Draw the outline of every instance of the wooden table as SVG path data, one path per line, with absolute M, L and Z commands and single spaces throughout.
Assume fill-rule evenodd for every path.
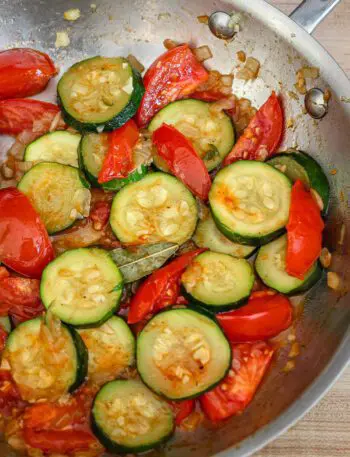
M 316 407 L 286 433 L 254 456 L 256 457 L 350 457 L 350 366 L 332 389 Z M 350 0 L 344 0 L 318 28 L 314 35 L 324 46 L 350 76 Z M 299 4 L 299 0 L 268 0 L 284 12 L 289 13 Z

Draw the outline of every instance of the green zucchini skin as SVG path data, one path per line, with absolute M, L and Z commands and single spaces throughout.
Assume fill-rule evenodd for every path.
M 189 293 L 188 293 L 182 284 L 181 289 L 182 295 L 190 302 L 191 308 L 196 310 L 197 312 L 199 308 L 204 308 L 213 314 L 232 310 L 240 308 L 246 304 L 248 299 L 249 299 L 250 294 L 237 301 L 236 302 L 219 305 L 209 305 L 195 298 Z
M 129 101 L 122 111 L 118 113 L 115 117 L 105 122 L 96 123 L 92 122 L 82 122 L 74 118 L 65 107 L 60 94 L 60 85 L 61 79 L 58 85 L 58 95 L 57 93 L 58 104 L 62 111 L 64 121 L 69 125 L 81 132 L 98 132 L 98 127 L 103 128 L 104 132 L 112 131 L 122 126 L 136 114 L 139 105 L 142 99 L 145 90 L 143 84 L 142 77 L 140 73 L 131 67 L 133 83 L 133 93 L 132 93 Z M 95 56 L 85 61 L 94 59 L 99 56 Z M 76 65 L 78 65 L 82 62 L 78 62 L 70 68 L 72 68 Z
M 140 169 L 136 169 L 129 174 L 126 178 L 120 179 L 114 179 L 105 183 L 102 184 L 102 188 L 105 190 L 110 191 L 117 191 L 128 184 L 133 183 L 139 181 L 144 177 L 145 177 L 148 171 L 148 167 L 142 164 L 140 167 Z
M 71 393 L 75 391 L 79 387 L 83 384 L 87 376 L 88 368 L 88 352 L 86 346 L 77 331 L 73 328 L 67 325 L 65 325 L 71 336 L 76 349 L 77 357 L 77 369 L 75 382 L 70 386 L 69 391 Z
M 267 162 L 273 166 L 286 164 L 287 170 L 284 172 L 290 179 L 295 180 L 288 172 L 288 168 L 287 161 L 293 160 L 304 169 L 307 179 L 306 181 L 304 176 L 300 176 L 297 178 L 301 179 L 306 186 L 315 189 L 320 196 L 323 202 L 324 207 L 321 215 L 326 216 L 329 208 L 330 192 L 330 185 L 327 177 L 322 168 L 316 160 L 304 151 L 288 152 L 280 153 L 268 160 Z
M 323 273 L 323 269 L 320 263 L 321 262 L 317 262 L 316 268 L 310 277 L 305 280 L 303 284 L 299 287 L 294 289 L 288 293 L 286 295 L 290 296 L 302 294 L 306 292 L 319 282 L 322 277 Z

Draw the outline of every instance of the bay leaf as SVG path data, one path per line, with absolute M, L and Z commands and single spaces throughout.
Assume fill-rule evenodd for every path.
M 126 249 L 122 248 L 117 248 L 110 252 L 112 258 L 119 268 L 123 275 L 125 284 L 135 281 L 148 275 L 160 267 L 178 250 L 179 246 L 173 243 L 158 243 L 151 245 L 134 247 Z

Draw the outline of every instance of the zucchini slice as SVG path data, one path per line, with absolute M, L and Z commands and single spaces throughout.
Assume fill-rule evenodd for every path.
M 210 205 L 215 222 L 219 230 L 232 241 L 243 244 L 259 246 L 267 243 L 281 234 L 288 221 L 291 196 L 291 182 L 285 175 L 273 167 L 265 163 L 254 161 L 248 161 L 242 160 L 227 166 L 218 173 L 215 178 L 209 194 Z
M 287 245 L 287 235 L 283 235 L 283 236 L 260 248 L 256 259 L 255 266 L 256 272 L 264 283 L 268 286 L 284 294 L 291 295 L 296 295 L 305 292 L 313 286 L 322 277 L 322 269 L 319 262 L 315 262 L 303 280 L 301 280 L 295 277 L 288 275 L 285 269 L 285 261 Z
M 0 326 L 2 326 L 4 330 L 8 333 L 10 333 L 12 329 L 12 326 L 10 318 L 7 316 L 1 316 L 0 319 Z
M 59 104 L 60 104 L 65 122 L 80 131 L 93 131 L 97 132 L 113 130 L 122 126 L 135 114 L 142 98 L 144 91 L 141 75 L 133 69 L 127 60 L 120 57 L 112 58 L 97 56 L 76 63 L 63 74 L 57 86 Z
M 138 380 L 117 380 L 104 385 L 95 398 L 92 409 L 92 429 L 99 440 L 108 451 L 116 453 L 137 453 L 149 450 L 169 439 L 174 430 L 174 420 L 171 406 L 165 401 L 159 398 L 150 391 Z
M 244 259 L 236 259 L 229 255 L 212 252 L 204 252 L 196 257 L 187 268 L 183 274 L 181 280 L 185 294 L 190 302 L 203 306 L 215 312 L 228 310 L 240 307 L 248 298 L 251 292 L 254 282 L 254 275 L 253 270 L 249 262 Z
M 53 234 L 69 227 L 77 220 L 89 215 L 91 195 L 89 189 L 89 185 L 80 173 L 78 169 L 70 166 L 51 162 L 41 162 L 34 166 L 27 172 L 23 176 L 17 187 L 21 191 L 28 197 L 40 216 L 47 229 L 49 234 Z
M 56 131 L 54 132 L 48 133 L 36 139 L 27 146 L 24 153 L 24 160 L 34 162 L 54 162 L 78 168 L 78 148 L 81 137 L 81 135 L 65 131 Z
M 216 226 L 210 212 L 207 217 L 198 223 L 193 239 L 198 247 L 207 248 L 212 251 L 230 255 L 237 258 L 247 258 L 251 256 L 256 249 L 256 246 L 249 246 L 235 243 L 230 240 L 221 233 Z
M 312 157 L 304 152 L 293 150 L 278 154 L 270 159 L 269 159 L 268 163 L 284 173 L 294 182 L 299 179 L 306 185 L 306 187 L 314 189 L 318 193 L 322 200 L 323 204 L 323 214 L 326 214 L 329 206 L 330 191 L 330 187 L 328 179 L 321 167 Z
M 22 399 L 32 403 L 41 400 L 54 401 L 63 395 L 76 389 L 84 382 L 87 372 L 87 352 L 84 344 L 80 337 L 74 329 L 61 325 L 50 328 L 42 317 L 24 322 L 16 327 L 9 336 L 5 348 L 4 358 L 10 365 L 12 375 L 19 389 Z
M 141 180 L 135 183 L 129 184 L 119 191 L 114 198 L 110 216 L 110 224 L 115 234 L 121 242 L 136 245 L 163 242 L 169 242 L 181 244 L 191 238 L 196 226 L 198 209 L 194 198 L 190 192 L 179 180 L 172 176 L 161 172 L 149 174 Z
M 88 350 L 89 357 L 88 370 L 88 375 L 89 381 L 98 384 L 103 384 L 120 376 L 126 369 L 134 364 L 135 358 L 135 339 L 130 329 L 124 320 L 121 317 L 113 316 L 99 327 L 87 329 L 82 329 L 78 331 Z
M 179 400 L 196 397 L 217 385 L 226 375 L 231 365 L 231 350 L 230 345 L 221 329 L 214 319 L 201 312 L 188 308 L 183 309 L 171 309 L 156 314 L 147 324 L 139 335 L 137 342 L 137 368 L 140 375 L 145 384 L 156 393 L 160 394 L 171 400 Z
M 44 306 L 51 311 L 64 322 L 75 326 L 86 327 L 100 325 L 111 317 L 117 309 L 122 292 L 123 286 L 122 275 L 107 251 L 96 248 L 81 248 L 67 251 L 48 264 L 43 272 L 40 287 L 40 293 Z
M 108 150 L 108 134 L 102 134 L 88 133 L 83 136 L 79 148 L 79 156 L 80 166 L 90 182 L 95 187 L 101 187 L 107 190 L 115 191 L 118 190 L 129 183 L 138 181 L 146 175 L 148 170 L 147 166 L 151 163 L 151 157 L 146 157 L 141 148 L 139 148 L 137 144 L 133 150 L 133 160 L 136 168 L 125 178 L 121 179 L 114 179 L 108 182 L 101 184 L 98 183 L 98 176 L 101 169 Z
M 158 112 L 150 123 L 148 129 L 152 132 L 158 128 L 164 123 L 172 125 L 190 140 L 198 154 L 204 161 L 209 171 L 217 167 L 232 149 L 235 141 L 235 134 L 233 125 L 230 117 L 223 112 L 217 114 L 210 111 L 211 104 L 203 101 L 192 99 L 178 101 L 171 103 Z M 157 167 L 163 170 L 165 164 L 158 157 L 154 157 L 154 162 Z

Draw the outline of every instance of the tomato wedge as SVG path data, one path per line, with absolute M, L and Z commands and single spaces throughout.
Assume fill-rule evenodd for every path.
M 197 255 L 205 250 L 199 249 L 184 254 L 178 257 L 165 266 L 153 272 L 140 286 L 131 300 L 128 318 L 128 323 L 133 324 L 142 320 L 147 316 L 171 304 L 175 303 L 180 290 L 179 282 L 182 274 L 186 268 Z
M 25 97 L 37 94 L 45 88 L 49 81 L 57 72 L 53 62 L 47 54 L 28 48 L 16 48 L 0 52 L 0 100 L 16 97 Z
M 226 378 L 215 388 L 200 397 L 200 403 L 203 411 L 210 420 L 215 421 L 219 421 L 241 413 L 242 413 L 251 401 L 269 366 L 274 352 L 274 349 L 265 342 L 256 343 L 232 344 L 233 357 L 232 368 Z
M 145 88 L 145 92 L 137 114 L 137 122 L 140 127 L 146 127 L 154 115 L 162 108 L 171 102 L 182 98 L 194 91 L 200 84 L 208 79 L 208 73 L 202 65 L 198 61 L 187 44 L 183 44 L 172 49 L 166 52 L 153 62 L 145 74 L 143 81 Z
M 25 130 L 33 131 L 33 126 L 35 125 L 35 131 L 40 135 L 48 131 L 54 118 L 60 111 L 58 106 L 54 104 L 31 99 L 19 99 L 10 99 L 0 101 L 0 133 L 13 135 L 20 133 Z
M 251 120 L 248 126 L 224 161 L 224 166 L 228 165 L 238 160 L 246 159 L 247 160 L 264 160 L 275 152 L 281 140 L 283 128 L 283 114 L 280 102 L 275 92 L 272 92 L 272 94 Z
M 251 295 L 247 304 L 239 309 L 216 315 L 220 324 L 229 340 L 233 342 L 249 342 L 269 339 L 277 335 L 290 326 L 292 321 L 293 308 L 288 298 L 281 294 L 269 290 L 256 292 Z
M 301 181 L 297 180 L 294 184 L 292 190 L 289 220 L 287 226 L 287 244 L 286 267 L 287 273 L 300 279 L 304 279 L 305 275 L 320 255 L 322 247 L 322 232 L 324 228 L 324 223 L 322 219 L 320 209 L 309 191 L 307 191 Z
M 0 280 L 0 314 L 1 316 L 9 314 L 12 317 L 16 324 L 36 317 L 42 314 L 44 310 L 40 297 L 40 281 L 36 279 L 31 279 L 19 277 L 8 276 Z
M 109 147 L 100 172 L 98 176 L 98 183 L 104 183 L 116 178 L 126 178 L 131 170 L 132 171 L 134 167 L 133 160 L 132 149 L 138 141 L 139 135 L 138 127 L 133 120 L 129 120 L 127 123 L 118 129 L 108 134 L 109 136 Z
M 211 186 L 211 180 L 207 169 L 203 161 L 198 155 L 189 140 L 180 132 L 172 126 L 164 124 L 153 132 L 152 140 L 157 149 L 158 154 L 167 164 L 171 172 L 177 177 L 197 196 L 203 200 L 207 200 L 209 191 Z
M 0 412 L 1 416 L 7 418 L 11 418 L 11 417 L 15 411 L 18 413 L 18 411 L 26 406 L 26 403 L 21 399 L 20 394 L 16 385 L 11 375 L 11 371 L 2 369 L 0 371 Z
M 195 401 L 193 400 L 183 400 L 185 401 L 175 402 L 171 401 L 169 402 L 172 407 L 174 411 L 175 417 L 175 423 L 178 427 L 193 411 L 195 406 Z
M 45 452 L 52 453 L 56 452 L 63 454 L 94 449 L 102 451 L 102 448 L 90 430 L 89 421 L 89 410 L 93 397 L 86 391 L 83 396 L 88 396 L 88 401 L 82 402 L 80 397 L 74 396 L 68 402 L 63 404 L 53 403 L 43 403 L 34 405 L 26 408 L 23 420 L 23 434 L 25 442 L 31 447 L 40 449 Z
M 0 189 L 0 260 L 10 268 L 23 275 L 35 278 L 40 278 L 42 272 L 46 265 L 53 259 L 54 255 L 53 249 L 45 227 L 29 200 L 25 195 L 15 188 Z

